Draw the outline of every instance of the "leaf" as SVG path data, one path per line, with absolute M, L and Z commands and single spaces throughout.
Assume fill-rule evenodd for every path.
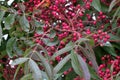
M 42 27 L 37 27 L 36 32 L 39 34 L 43 34 L 43 31 Z
M 3 36 L 2 32 L 2 28 L 0 23 L 0 45 L 1 47 L 2 36 Z
M 53 38 L 57 35 L 56 34 L 55 30 L 51 30 L 49 34 L 47 36 L 51 38 Z
M 5 11 L 0 10 L 0 22 L 2 21 L 4 14 L 5 16 Z
M 92 4 L 91 4 L 96 10 L 100 12 L 101 11 L 101 7 L 100 0 L 93 0 Z
M 102 48 L 108 53 L 114 56 L 118 56 L 117 55 L 113 47 L 111 46 L 103 46 Z
M 21 56 L 23 53 L 23 52 L 18 46 L 16 41 L 13 45 L 13 49 L 17 55 Z
M 112 21 L 113 23 L 113 20 L 114 22 L 116 15 L 117 17 L 120 12 L 120 8 L 119 6 L 113 16 Z
M 30 73 L 25 75 L 19 80 L 27 80 L 32 79 L 32 74 Z
M 17 15 L 13 14 L 9 14 L 5 19 L 5 29 L 9 29 L 8 30 L 12 28 L 10 26 L 14 23 L 15 19 L 15 16 Z
M 71 60 L 72 66 L 74 70 L 79 76 L 83 76 L 81 67 L 80 66 L 77 56 L 72 49 L 71 54 Z
M 13 45 L 16 40 L 16 39 L 17 38 L 14 37 L 10 38 L 7 42 L 6 47 L 6 51 L 9 57 L 12 58 L 13 56 L 13 51 L 12 53 L 13 47 Z
M 18 3 L 18 6 L 23 13 L 25 10 L 25 5 L 22 3 Z
M 25 32 L 29 32 L 30 28 L 29 21 L 26 19 L 25 14 L 21 17 L 20 16 L 19 22 L 22 28 Z
M 2 35 L 3 37 L 2 29 L 1 22 L 5 13 L 5 11 L 0 11 L 0 45 L 1 47 Z
M 54 67 L 53 72 L 54 75 L 58 73 L 63 67 L 70 59 L 71 54 L 70 56 L 70 54 L 65 57 Z
M 52 57 L 50 58 L 55 59 L 55 57 L 56 57 L 63 54 L 64 53 L 65 53 L 73 49 L 74 48 L 74 44 L 72 43 L 68 43 L 65 47 L 54 53 Z
M 75 70 L 78 70 L 78 71 L 76 71 L 78 75 L 80 75 L 81 76 L 81 73 L 80 72 L 82 72 L 83 76 L 84 76 L 85 80 L 90 80 L 90 73 L 88 68 L 87 65 L 81 56 L 76 53 L 73 50 L 71 51 L 71 57 L 73 62 L 74 61 L 75 63 L 72 62 L 72 64 L 75 64 L 76 63 L 76 69 Z M 81 70 L 79 70 L 79 67 Z M 81 71 L 78 73 L 78 71 Z M 75 68 L 75 65 L 74 65 Z M 77 61 L 77 63 L 76 62 Z M 77 64 L 77 63 L 79 63 Z
M 115 5 L 119 2 L 120 2 L 120 0 L 112 0 L 112 2 L 110 4 L 108 12 L 110 12 Z
M 43 39 L 44 43 L 48 46 L 54 46 L 58 44 L 58 42 L 59 42 L 57 37 L 55 37 L 53 41 L 49 41 L 51 40 L 46 38 Z
M 83 70 L 83 72 L 85 80 L 90 80 L 91 77 L 90 74 L 89 70 L 86 63 L 80 55 L 77 56 L 82 70 Z
M 13 66 L 24 63 L 25 62 L 30 58 L 17 58 L 19 59 L 15 59 L 11 64 Z
M 50 62 L 47 62 L 43 55 L 40 53 L 36 52 L 36 53 L 43 65 L 45 69 L 45 71 L 46 71 L 49 78 L 52 79 L 53 76 L 51 66 L 49 63 Z
M 36 62 L 31 59 L 28 61 L 28 64 L 30 68 L 30 70 L 31 70 L 33 74 L 32 73 L 34 80 L 42 80 L 42 75 L 40 70 Z

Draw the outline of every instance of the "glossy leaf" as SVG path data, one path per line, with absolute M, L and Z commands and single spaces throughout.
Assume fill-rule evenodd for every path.
M 32 75 L 34 79 L 35 80 L 42 80 L 42 75 L 40 70 L 36 62 L 31 59 L 30 59 L 28 63 L 29 67 L 33 74 Z
M 19 22 L 22 28 L 25 32 L 29 32 L 30 28 L 29 22 L 26 17 L 25 14 L 24 15 L 20 17 Z
M 100 12 L 101 10 L 101 5 L 100 0 L 93 0 L 92 4 L 91 4 L 96 10 Z
M 47 36 L 51 38 L 53 38 L 57 35 L 56 34 L 55 30 L 51 30 L 49 34 Z

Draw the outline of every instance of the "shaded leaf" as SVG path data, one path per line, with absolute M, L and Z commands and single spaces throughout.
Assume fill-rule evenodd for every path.
M 29 21 L 26 19 L 25 14 L 24 15 L 20 17 L 19 22 L 22 28 L 25 32 L 29 32 L 30 28 Z
M 39 34 L 43 34 L 43 30 L 42 27 L 38 27 L 36 30 L 37 33 Z
M 117 56 L 115 51 L 113 47 L 111 46 L 103 46 L 102 48 L 108 53 L 114 56 Z
M 13 56 L 13 51 L 12 53 L 13 49 L 13 44 L 15 43 L 16 39 L 17 38 L 14 37 L 10 38 L 7 42 L 6 47 L 6 51 L 9 57 L 12 58 Z
M 24 63 L 25 62 L 30 58 L 17 58 L 19 59 L 15 59 L 11 64 L 13 66 Z
M 91 4 L 96 10 L 100 12 L 101 11 L 101 7 L 100 0 L 93 0 L 92 4 Z
M 36 62 L 31 59 L 30 59 L 28 63 L 29 66 L 31 71 L 32 71 L 33 75 L 32 73 L 34 80 L 42 80 L 42 75 L 40 70 Z
M 15 14 L 9 14 L 5 19 L 5 29 L 11 29 L 11 27 L 10 26 L 14 23 L 15 19 Z

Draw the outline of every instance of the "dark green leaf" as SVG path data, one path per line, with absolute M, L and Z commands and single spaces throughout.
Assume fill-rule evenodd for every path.
M 13 37 L 9 39 L 6 45 L 6 51 L 9 57 L 12 58 L 13 56 L 13 51 L 12 53 L 13 49 L 13 44 L 14 44 L 16 40 L 17 39 Z
M 11 29 L 11 27 L 10 26 L 14 23 L 15 19 L 15 14 L 9 14 L 5 19 L 5 29 Z
M 57 37 L 55 37 L 53 41 L 49 41 L 51 40 L 46 38 L 43 39 L 44 43 L 48 46 L 54 46 L 58 44 L 58 42 L 59 42 Z
M 30 58 L 17 58 L 19 59 L 15 59 L 11 64 L 13 66 L 24 63 L 25 62 Z
M 100 0 L 93 0 L 92 4 L 91 4 L 96 10 L 100 12 L 101 11 L 101 7 Z
M 43 31 L 42 27 L 37 27 L 36 32 L 39 34 L 43 34 Z
M 30 28 L 29 21 L 26 19 L 25 14 L 24 15 L 20 17 L 19 22 L 22 28 L 25 32 L 29 32 Z
M 31 59 L 30 59 L 28 63 L 31 71 L 32 71 L 33 75 L 32 73 L 34 80 L 42 80 L 42 75 L 40 70 L 36 62 Z
M 0 22 L 1 22 L 5 13 L 5 11 L 0 10 Z
M 103 46 L 102 48 L 108 53 L 114 56 L 117 56 L 115 51 L 113 47 L 111 46 Z

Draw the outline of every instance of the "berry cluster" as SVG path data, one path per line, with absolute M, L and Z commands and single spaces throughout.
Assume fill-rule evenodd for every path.
M 112 80 L 112 76 L 114 78 L 116 74 L 118 74 L 120 71 L 120 56 L 118 56 L 114 59 L 113 57 L 109 55 L 106 55 L 102 57 L 101 60 L 105 62 L 99 66 L 99 73 L 100 77 L 104 80 Z

